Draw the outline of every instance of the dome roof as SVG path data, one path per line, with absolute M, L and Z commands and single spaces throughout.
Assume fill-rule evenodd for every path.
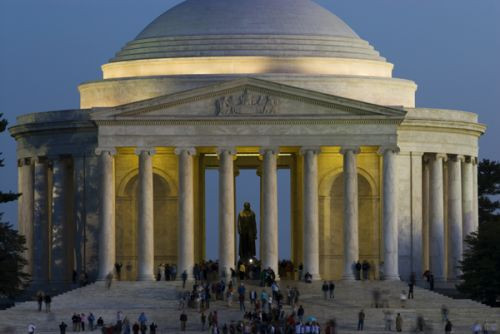
M 165 12 L 146 27 L 133 41 L 128 43 L 111 61 L 113 62 L 140 59 L 207 56 L 306 56 L 335 57 L 384 60 L 367 42 L 362 40 L 349 26 L 332 13 L 310 0 L 187 0 Z

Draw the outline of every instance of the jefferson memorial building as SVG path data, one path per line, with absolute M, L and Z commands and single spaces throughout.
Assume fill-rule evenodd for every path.
M 291 260 L 317 279 L 354 279 L 353 263 L 366 260 L 373 266 L 376 278 L 394 280 L 431 270 L 437 282 L 457 280 L 465 236 L 478 228 L 477 186 L 478 139 L 486 129 L 471 112 L 416 107 L 415 94 L 417 85 L 411 80 L 392 77 L 393 65 L 340 19 L 311 0 L 186 0 L 158 17 L 102 66 L 102 79 L 80 84 L 80 109 L 42 112 L 20 116 L 10 132 L 17 142 L 19 198 L 19 230 L 27 239 L 28 270 L 36 284 L 63 284 L 71 281 L 73 271 L 89 273 L 90 279 L 104 279 L 116 263 L 131 264 L 128 280 L 152 280 L 159 263 L 176 263 L 178 272 L 192 273 L 193 265 L 206 259 L 205 196 L 211 196 L 211 189 L 205 189 L 205 170 L 218 169 L 219 177 L 218 261 L 220 273 L 227 273 L 238 262 L 236 230 L 235 178 L 239 169 L 258 169 L 260 177 L 261 200 L 259 244 L 262 266 L 278 272 L 278 243 L 286 238 L 291 243 Z M 278 235 L 278 169 L 290 170 L 290 235 Z

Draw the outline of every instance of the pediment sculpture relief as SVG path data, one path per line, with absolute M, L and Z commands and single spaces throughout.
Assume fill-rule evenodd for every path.
M 216 100 L 215 104 L 216 110 L 216 115 L 224 116 L 229 115 L 240 115 L 263 114 L 271 115 L 276 113 L 279 103 L 276 98 L 266 95 L 261 95 L 250 92 L 246 88 L 239 97 L 231 95 L 222 97 Z

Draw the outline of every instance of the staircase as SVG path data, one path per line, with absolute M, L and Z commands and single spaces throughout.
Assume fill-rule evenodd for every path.
M 339 333 L 356 333 L 357 315 L 362 307 L 365 312 L 365 333 L 384 333 L 384 310 L 390 310 L 392 314 L 401 313 L 403 320 L 403 332 L 409 333 L 413 332 L 417 315 L 423 315 L 427 324 L 431 324 L 435 333 L 444 332 L 440 309 L 443 304 L 450 310 L 449 317 L 453 324 L 454 333 L 470 333 L 473 322 L 495 321 L 500 322 L 500 309 L 492 308 L 470 300 L 455 300 L 421 288 L 415 288 L 415 299 L 406 301 L 406 308 L 401 308 L 399 297 L 402 290 L 408 290 L 404 282 L 362 281 L 350 282 L 340 281 L 336 283 L 335 296 L 334 300 L 324 300 L 321 290 L 321 282 L 310 284 L 293 281 L 280 281 L 283 292 L 287 285 L 298 287 L 301 294 L 299 303 L 305 308 L 306 316 L 315 316 L 322 326 L 330 319 L 336 318 Z M 0 312 L 0 333 L 27 333 L 27 327 L 30 322 L 37 326 L 36 333 L 59 333 L 58 325 L 63 319 L 68 325 L 68 332 L 71 332 L 71 317 L 74 312 L 87 314 L 91 311 L 97 319 L 100 315 L 106 323 L 115 323 L 116 313 L 119 309 L 132 323 L 136 321 L 140 313 L 144 311 L 150 321 L 155 321 L 158 325 L 158 333 L 177 333 L 179 326 L 179 316 L 177 296 L 182 289 L 180 282 L 114 282 L 110 290 L 106 289 L 102 281 L 85 287 L 70 291 L 53 298 L 51 313 L 38 312 L 36 301 L 23 302 L 10 309 Z M 236 297 L 233 305 L 229 308 L 226 301 L 211 302 L 211 310 L 218 310 L 220 324 L 243 318 Z M 387 293 L 388 308 L 373 308 L 372 289 L 379 289 Z M 200 316 L 195 310 L 187 309 L 188 321 L 187 332 L 200 332 Z M 263 289 L 248 281 L 246 289 L 256 288 L 258 292 Z M 285 309 L 288 314 L 291 309 L 287 305 Z

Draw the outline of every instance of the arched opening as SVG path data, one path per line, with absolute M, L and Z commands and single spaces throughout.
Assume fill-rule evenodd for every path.
M 117 195 L 116 210 L 116 262 L 123 264 L 122 273 L 122 279 L 127 280 L 135 280 L 137 273 L 137 255 L 138 238 L 137 234 L 138 216 L 138 175 L 134 174 L 127 182 L 123 190 Z M 160 263 L 175 263 L 177 255 L 177 200 L 171 187 L 167 180 L 159 174 L 153 173 L 154 212 L 154 265 L 156 269 Z
M 376 269 L 379 263 L 380 247 L 380 239 L 379 206 L 378 197 L 375 189 L 365 175 L 358 173 L 358 227 L 359 249 L 359 261 L 367 260 L 372 268 Z M 329 218 L 324 222 L 328 225 L 329 237 L 324 244 L 324 256 L 332 259 L 330 268 L 326 267 L 323 275 L 328 278 L 341 278 L 343 274 L 344 224 L 343 210 L 344 206 L 344 185 L 343 174 L 342 172 L 337 175 L 332 183 L 327 201 L 324 205 L 329 207 Z M 371 270 L 371 279 L 378 277 L 376 270 Z

